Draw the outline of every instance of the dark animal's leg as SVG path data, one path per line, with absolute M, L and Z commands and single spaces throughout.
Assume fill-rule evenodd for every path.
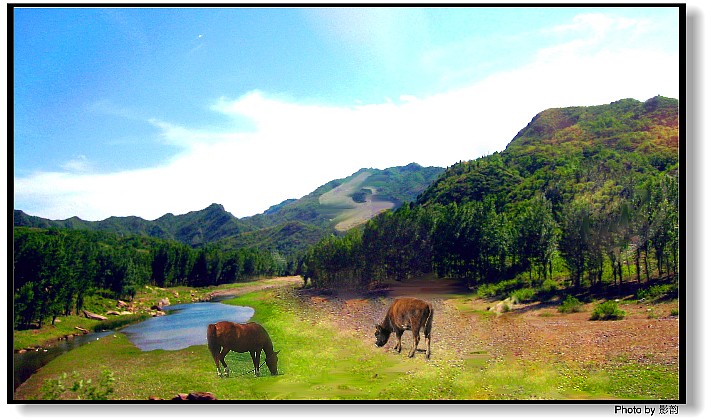
M 259 370 L 260 352 L 250 351 L 250 354 L 252 358 L 254 367 L 254 372 L 256 376 L 259 376 Z
M 424 335 L 426 339 L 427 348 L 426 353 L 426 359 L 429 359 L 431 354 L 431 336 L 433 316 L 433 310 L 432 306 L 429 306 L 429 314 L 426 323 L 424 331 Z
M 431 350 L 431 341 L 430 336 L 428 336 L 425 338 L 426 342 L 426 348 L 427 346 L 426 353 L 426 359 L 428 359 L 430 358 Z
M 414 357 L 419 342 L 420 336 L 419 331 L 420 333 L 420 329 L 416 324 L 415 326 L 412 330 L 413 334 L 413 339 L 414 341 L 413 346 L 408 356 L 410 357 Z
M 220 378 L 222 376 L 222 372 L 221 371 L 220 366 L 219 349 L 218 349 L 214 351 L 211 351 L 216 367 L 217 374 Z
M 396 346 L 393 348 L 399 353 L 400 353 L 402 348 L 402 337 L 404 330 L 397 330 L 396 333 Z
M 426 345 L 426 359 L 430 359 L 431 349 L 431 335 L 430 337 L 431 332 L 427 325 L 424 334 Z
M 225 357 L 229 352 L 230 350 L 226 348 L 223 348 L 219 355 L 220 357 L 220 361 L 222 364 L 224 368 L 225 376 L 229 378 L 229 368 L 225 361 Z

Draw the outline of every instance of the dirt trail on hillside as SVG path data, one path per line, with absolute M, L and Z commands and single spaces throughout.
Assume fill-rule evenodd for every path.
M 415 296 L 431 302 L 434 307 L 432 342 L 432 359 L 465 359 L 471 357 L 515 358 L 524 360 L 589 362 L 596 363 L 623 363 L 629 361 L 660 364 L 672 367 L 679 366 L 679 322 L 677 317 L 670 316 L 672 309 L 677 308 L 677 301 L 650 305 L 644 303 L 620 304 L 620 308 L 626 311 L 626 318 L 618 321 L 589 321 L 594 304 L 584 305 L 581 313 L 559 314 L 556 303 L 546 304 L 515 305 L 510 312 L 482 316 L 495 302 L 478 299 L 464 299 L 461 294 L 467 292 L 467 288 L 457 281 L 441 280 L 417 280 L 392 285 L 377 297 L 345 292 L 329 295 L 322 295 L 310 290 L 296 290 L 297 295 L 303 302 L 330 319 L 340 330 L 349 331 L 369 345 L 374 345 L 374 325 L 381 322 L 390 303 L 398 296 Z M 408 350 L 412 344 L 412 333 L 406 332 L 403 337 L 403 347 Z M 381 351 L 393 353 L 394 338 Z M 415 357 L 424 357 L 420 351 Z

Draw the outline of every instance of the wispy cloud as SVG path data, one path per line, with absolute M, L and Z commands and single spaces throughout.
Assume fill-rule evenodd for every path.
M 15 205 L 31 213 L 52 218 L 65 218 L 75 215 L 94 221 L 114 215 L 134 215 L 154 219 L 168 212 L 183 213 L 205 207 L 213 202 L 221 203 L 238 217 L 258 213 L 287 198 L 299 198 L 331 179 L 347 176 L 362 167 L 386 167 L 417 162 L 423 165 L 448 166 L 460 160 L 471 159 L 501 150 L 536 113 L 551 107 L 602 104 L 629 97 L 644 100 L 658 94 L 678 97 L 678 55 L 646 48 L 630 49 L 623 44 L 615 48 L 602 48 L 600 43 L 615 31 L 627 31 L 644 23 L 609 19 L 604 16 L 583 16 L 554 31 L 580 31 L 581 37 L 539 52 L 534 60 L 510 71 L 498 73 L 459 89 L 424 97 L 416 97 L 405 92 L 396 100 L 340 106 L 316 102 L 310 99 L 290 98 L 258 90 L 235 97 L 226 96 L 215 100 L 210 110 L 238 121 L 250 121 L 250 130 L 235 130 L 235 124 L 209 129 L 195 129 L 178 122 L 147 119 L 167 144 L 180 147 L 180 152 L 169 162 L 159 167 L 103 174 L 80 171 L 89 167 L 81 156 L 65 166 L 66 172 L 45 172 L 15 179 Z M 575 48 L 577 41 L 591 48 Z
M 68 172 L 76 173 L 89 172 L 93 169 L 93 165 L 89 161 L 85 155 L 79 155 L 74 158 L 68 161 L 61 165 L 61 168 Z

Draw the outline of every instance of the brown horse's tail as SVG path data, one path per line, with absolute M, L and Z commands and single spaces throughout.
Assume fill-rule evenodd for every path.
M 210 351 L 214 358 L 220 353 L 220 346 L 217 339 L 217 328 L 215 324 L 209 324 L 207 330 L 207 338 L 209 351 Z

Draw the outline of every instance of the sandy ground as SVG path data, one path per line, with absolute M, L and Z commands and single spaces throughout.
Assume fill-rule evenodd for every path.
M 464 299 L 460 293 L 468 292 L 459 282 L 445 280 L 418 280 L 389 286 L 388 291 L 378 296 L 367 296 L 350 293 L 324 295 L 307 290 L 296 292 L 304 302 L 330 316 L 340 329 L 352 329 L 370 345 L 374 343 L 374 325 L 382 320 L 390 303 L 398 296 L 415 296 L 431 302 L 434 307 L 432 342 L 432 359 L 444 355 L 463 359 L 484 354 L 499 358 L 506 357 L 522 358 L 526 360 L 556 361 L 565 360 L 586 363 L 610 363 L 629 361 L 679 366 L 679 321 L 677 316 L 671 316 L 671 310 L 677 308 L 679 302 L 619 304 L 620 309 L 626 312 L 625 318 L 617 321 L 589 321 L 595 303 L 584 305 L 580 313 L 562 314 L 557 311 L 558 303 L 542 304 L 514 305 L 511 311 L 499 314 L 483 315 L 495 302 L 478 299 Z M 403 337 L 404 350 L 411 347 L 412 334 L 407 331 Z M 393 339 L 382 350 L 392 351 Z

